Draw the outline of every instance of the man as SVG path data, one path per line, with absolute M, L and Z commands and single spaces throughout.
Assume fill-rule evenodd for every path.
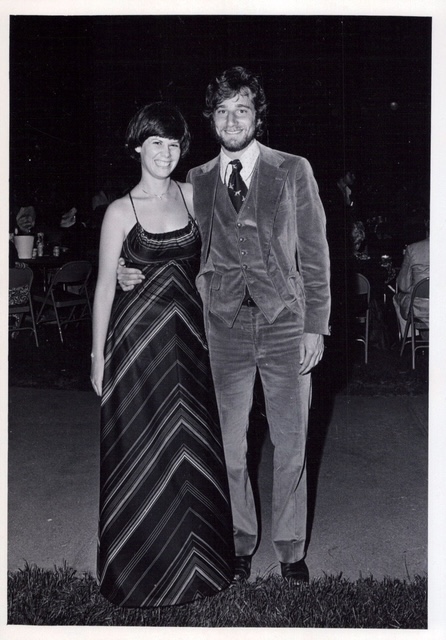
M 354 184 L 356 177 L 352 171 L 348 171 L 338 180 L 337 184 L 338 188 L 341 192 L 343 197 L 344 206 L 350 209 L 354 207 L 355 203 L 353 197 L 351 188 Z
M 411 297 L 414 286 L 423 279 L 429 276 L 429 237 L 418 242 L 408 245 L 406 248 L 402 265 L 399 273 L 397 277 L 397 292 L 393 298 L 393 300 L 398 320 L 401 337 L 405 336 L 406 323 L 408 318 L 410 302 Z M 429 327 L 429 300 L 422 298 L 415 298 L 414 303 L 414 310 L 417 318 Z
M 224 72 L 207 87 L 205 114 L 221 147 L 219 156 L 189 172 L 188 179 L 194 186 L 194 207 L 202 238 L 202 253 L 197 285 L 203 301 L 205 323 L 226 459 L 233 517 L 235 550 L 235 580 L 250 578 L 252 556 L 257 546 L 258 532 L 254 500 L 247 468 L 247 434 L 256 370 L 261 373 L 268 423 L 274 450 L 274 464 L 272 530 L 273 544 L 285 579 L 308 583 L 309 574 L 305 559 L 307 500 L 306 475 L 306 443 L 311 380 L 310 371 L 321 359 L 323 352 L 323 334 L 327 334 L 330 306 L 328 250 L 325 233 L 325 216 L 310 165 L 304 158 L 273 150 L 259 143 L 255 137 L 261 134 L 266 106 L 265 94 L 258 78 L 242 67 L 234 67 Z M 135 271 L 119 268 L 120 285 L 137 282 Z
M 20 234 L 27 235 L 32 234 L 35 227 L 36 219 L 36 214 L 35 210 L 33 206 L 24 206 L 26 207 L 21 207 L 16 217 L 16 221 L 18 230 Z

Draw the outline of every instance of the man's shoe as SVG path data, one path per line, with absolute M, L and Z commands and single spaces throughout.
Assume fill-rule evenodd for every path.
M 234 565 L 234 573 L 233 582 L 237 582 L 239 581 L 246 580 L 250 577 L 251 571 L 251 556 L 235 556 Z
M 292 563 L 281 563 L 281 567 L 282 577 L 289 582 L 296 583 L 309 583 L 309 571 L 307 565 L 303 559 L 299 561 Z

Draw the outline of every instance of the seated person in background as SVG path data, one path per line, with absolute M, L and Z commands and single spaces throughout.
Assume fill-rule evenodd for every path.
M 369 259 L 367 247 L 367 242 L 365 230 L 364 225 L 362 221 L 357 220 L 353 222 L 351 230 L 352 248 L 354 257 L 360 260 L 367 260 Z
M 74 206 L 59 215 L 59 223 L 55 225 L 48 224 L 41 228 L 45 235 L 45 244 L 50 247 L 50 252 L 55 245 L 60 246 L 62 251 L 69 250 L 70 257 L 74 259 L 82 256 L 84 252 L 84 243 L 85 227 L 84 223 L 80 221 L 77 208 Z
M 16 219 L 16 228 L 19 234 L 26 235 L 31 235 L 34 231 L 36 220 L 36 214 L 35 210 L 33 206 L 22 206 L 17 214 Z
M 20 261 L 16 247 L 14 243 L 14 233 L 10 230 L 9 237 L 9 268 L 26 268 L 26 264 Z M 9 305 L 16 304 L 21 304 L 26 302 L 28 297 L 28 286 L 23 287 L 9 287 Z M 17 314 L 12 314 L 9 318 L 10 326 L 18 326 L 20 323 L 21 316 Z M 16 338 L 19 332 L 13 332 L 11 335 L 12 338 Z
M 17 250 L 13 239 L 15 234 L 11 233 L 9 235 L 9 268 L 21 267 L 23 264 L 19 262 L 19 258 Z
M 394 297 L 393 301 L 399 323 L 401 335 L 404 335 L 405 328 L 408 315 L 411 295 L 414 285 L 424 278 L 429 276 L 429 238 L 423 239 L 425 240 L 408 245 L 406 249 L 401 269 L 397 278 L 397 292 Z M 415 300 L 414 309 L 417 317 L 429 327 L 429 300 L 419 298 Z
M 71 254 L 81 257 L 83 255 L 85 247 L 84 248 L 85 225 L 79 218 L 77 207 L 73 207 L 62 215 L 60 221 L 60 229 L 61 231 L 60 244 L 69 250 Z

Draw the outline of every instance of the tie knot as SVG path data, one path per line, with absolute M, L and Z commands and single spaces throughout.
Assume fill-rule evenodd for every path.
M 230 163 L 228 163 L 232 165 L 234 170 L 238 172 L 240 172 L 242 168 L 242 164 L 240 160 L 238 159 L 232 161 Z

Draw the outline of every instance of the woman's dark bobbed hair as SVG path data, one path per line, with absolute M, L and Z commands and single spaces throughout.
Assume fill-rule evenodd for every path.
M 135 149 L 143 144 L 146 139 L 151 136 L 157 136 L 173 140 L 179 140 L 182 158 L 188 153 L 190 143 L 190 134 L 188 126 L 184 118 L 178 108 L 166 102 L 156 102 L 145 106 L 140 109 L 131 120 L 128 125 L 125 137 L 125 146 L 130 156 L 136 160 L 140 161 L 140 155 Z

